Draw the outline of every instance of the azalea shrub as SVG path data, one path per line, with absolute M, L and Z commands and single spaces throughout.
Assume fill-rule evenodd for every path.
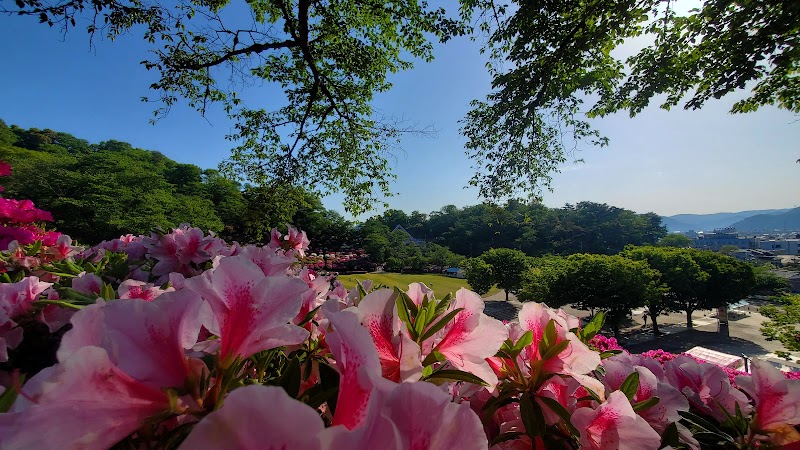
M 16 243 L 1 255 L 5 265 L 0 292 L 0 449 L 64 448 L 69 449 L 141 448 L 236 449 L 523 449 L 796 448 L 800 443 L 800 380 L 789 380 L 769 363 L 753 360 L 752 375 L 740 374 L 732 381 L 722 368 L 681 355 L 630 354 L 601 334 L 602 313 L 583 328 L 577 318 L 539 303 L 525 303 L 517 320 L 505 324 L 484 314 L 484 301 L 469 289 L 440 295 L 419 282 L 402 289 L 374 288 L 368 280 L 349 290 L 300 264 L 309 245 L 305 234 L 291 227 L 285 236 L 274 230 L 270 244 L 260 246 L 232 244 L 184 224 L 172 231 L 155 231 L 148 236 L 128 236 L 82 248 L 65 239 L 58 245 Z

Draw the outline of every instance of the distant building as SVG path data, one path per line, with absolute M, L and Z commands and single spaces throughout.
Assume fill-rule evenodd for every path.
M 729 254 L 733 257 L 742 261 L 753 261 L 771 263 L 779 266 L 782 265 L 781 259 L 773 253 L 768 251 L 755 249 L 741 249 Z
M 399 231 L 400 231 L 407 235 L 408 237 L 405 242 L 406 244 L 412 243 L 419 246 L 424 244 L 427 242 L 423 239 L 419 239 L 412 236 L 405 228 L 398 224 L 393 230 L 392 232 Z
M 698 233 L 696 238 L 693 239 L 694 248 L 717 251 L 726 246 L 734 246 L 740 249 L 745 249 L 752 248 L 753 244 L 753 240 L 745 237 L 739 236 L 737 232 L 734 228 L 725 228 L 721 229 L 716 229 L 711 233 Z
M 466 278 L 466 276 L 463 270 L 464 269 L 452 267 L 446 270 L 446 275 L 449 276 L 459 278 Z
M 775 254 L 788 255 L 800 255 L 800 239 L 757 239 L 755 243 L 758 249 L 774 252 Z

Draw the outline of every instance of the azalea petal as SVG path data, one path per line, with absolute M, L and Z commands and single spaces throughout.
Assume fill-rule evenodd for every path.
M 302 280 L 282 275 L 266 277 L 258 266 L 242 255 L 221 258 L 217 267 L 186 281 L 186 287 L 200 294 L 209 304 L 213 313 L 213 321 L 206 313 L 203 325 L 221 338 L 221 360 L 230 362 L 235 357 L 246 358 L 260 351 L 281 346 L 299 344 L 308 337 L 308 331 L 289 323 L 299 313 L 302 303 L 302 294 L 310 289 Z
M 578 408 L 573 414 L 571 419 L 572 423 L 580 432 L 581 436 L 580 443 L 583 448 L 589 448 L 599 450 L 655 450 L 659 448 L 661 443 L 661 437 L 647 422 L 635 413 L 625 394 L 619 391 L 615 391 L 609 395 L 608 399 L 596 409 L 586 408 Z
M 463 308 L 443 329 L 441 337 L 434 349 L 440 352 L 456 367 L 481 377 L 490 384 L 497 384 L 497 378 L 485 359 L 494 355 L 508 336 L 507 328 L 499 321 L 483 314 L 485 304 L 479 295 L 463 288 L 457 292 L 449 310 Z
M 421 382 L 419 383 L 403 383 L 393 388 L 382 408 L 387 417 L 391 419 L 403 440 L 402 449 L 421 450 L 451 450 L 486 449 L 488 445 L 487 438 L 480 420 L 467 403 L 457 404 L 451 402 L 449 396 L 430 383 Z
M 31 403 L 23 397 L 18 398 L 11 413 L 0 414 L 0 449 L 51 449 L 100 450 L 109 448 L 142 426 L 146 419 L 168 409 L 169 401 L 165 393 L 138 382 L 117 368 L 110 360 L 105 350 L 98 347 L 83 347 L 71 355 L 69 359 L 44 370 L 32 378 L 24 387 L 26 397 L 34 399 L 37 403 Z
M 198 313 L 202 302 L 194 292 L 183 290 L 164 294 L 152 302 L 135 299 L 90 305 L 77 312 L 71 320 L 73 328 L 65 334 L 58 352 L 59 361 L 66 360 L 83 347 L 94 346 L 102 347 L 107 351 L 112 362 L 129 375 L 138 380 L 156 388 L 169 387 L 182 387 L 189 372 L 188 362 L 184 350 L 190 348 L 196 343 L 200 327 Z
M 281 449 L 316 450 L 320 449 L 319 433 L 323 431 L 324 425 L 318 413 L 310 407 L 290 397 L 281 387 L 254 385 L 240 388 L 232 392 L 225 398 L 223 406 L 202 419 L 194 428 L 179 448 L 189 450 L 214 450 L 224 448 L 235 448 L 241 450 L 276 450 Z
M 415 283 L 409 284 L 409 288 L 406 293 L 414 304 L 420 307 L 426 295 L 430 299 L 433 295 L 433 290 L 429 288 L 423 283 Z
M 335 414 L 333 420 L 334 425 L 343 425 L 350 430 L 362 423 L 366 417 L 371 395 L 376 382 L 380 380 L 391 383 L 381 377 L 381 367 L 377 352 L 370 336 L 366 329 L 361 326 L 356 315 L 348 311 L 343 311 L 328 317 L 335 330 L 326 335 L 326 339 L 335 358 L 340 375 L 340 384 Z
M 783 425 L 795 425 L 800 424 L 800 380 L 787 380 L 779 370 L 767 362 L 757 359 L 753 359 L 751 365 L 751 377 L 739 376 L 736 380 L 737 385 L 755 399 L 756 409 L 756 414 L 753 426 L 759 430 L 769 430 L 779 428 Z

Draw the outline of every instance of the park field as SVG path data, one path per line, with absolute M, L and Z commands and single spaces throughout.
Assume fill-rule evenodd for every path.
M 409 284 L 416 282 L 421 282 L 433 290 L 437 298 L 442 298 L 448 293 L 454 293 L 462 287 L 469 289 L 471 288 L 465 279 L 454 278 L 435 274 L 409 274 L 387 273 L 368 273 L 370 274 L 346 275 L 340 275 L 338 278 L 349 290 L 355 286 L 357 281 L 371 279 L 374 283 L 384 285 L 390 287 L 397 287 L 403 290 L 407 290 Z M 494 286 L 485 296 L 492 295 L 500 290 Z

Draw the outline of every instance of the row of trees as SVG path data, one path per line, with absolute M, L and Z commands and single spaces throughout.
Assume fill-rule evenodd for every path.
M 628 245 L 641 245 L 654 244 L 667 234 L 658 215 L 653 213 L 641 214 L 625 209 L 603 204 L 584 202 L 559 208 L 550 208 L 536 202 L 528 203 L 517 200 L 511 200 L 501 206 L 487 203 L 461 208 L 451 205 L 445 206 L 441 210 L 425 214 L 415 211 L 409 214 L 399 210 L 391 209 L 366 221 L 363 228 L 365 239 L 380 224 L 391 230 L 400 225 L 416 238 L 440 244 L 458 254 L 475 257 L 492 248 L 515 248 L 529 255 L 588 253 L 615 254 Z
M 337 248 L 353 239 L 352 225 L 339 214 L 324 208 L 319 198 L 302 189 L 284 185 L 257 188 L 233 182 L 213 169 L 202 169 L 194 165 L 178 163 L 158 152 L 134 148 L 128 143 L 113 140 L 94 144 L 66 133 L 44 129 L 9 127 L 0 119 L 0 159 L 12 163 L 15 175 L 3 187 L 15 198 L 29 199 L 53 213 L 58 229 L 85 243 L 94 243 L 129 233 L 138 234 L 147 233 L 153 227 L 171 228 L 183 222 L 219 233 L 225 238 L 249 242 L 263 242 L 272 226 L 292 223 L 314 236 L 314 245 L 327 248 Z
M 570 305 L 579 309 L 605 312 L 608 323 L 617 336 L 621 325 L 632 309 L 646 307 L 651 320 L 654 332 L 658 334 L 658 316 L 671 312 L 686 312 L 687 326 L 692 329 L 692 313 L 698 310 L 718 308 L 742 299 L 756 290 L 760 285 L 757 268 L 720 253 L 692 249 L 661 246 L 628 246 L 621 254 L 611 255 L 579 253 L 564 257 L 552 256 L 529 258 L 519 251 L 508 249 L 493 249 L 465 262 L 468 282 L 480 292 L 487 292 L 493 283 L 505 290 L 507 300 L 509 292 L 516 293 L 521 301 L 543 302 L 552 307 Z

